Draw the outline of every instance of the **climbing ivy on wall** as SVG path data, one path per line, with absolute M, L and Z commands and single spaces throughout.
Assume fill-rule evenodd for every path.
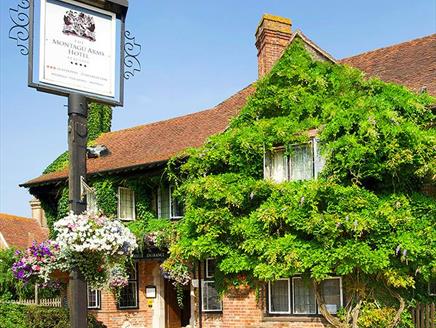
M 335 327 L 349 327 L 354 324 L 363 327 L 394 327 L 401 319 L 406 326 L 408 321 L 404 307 L 418 298 L 425 299 L 426 281 L 436 274 L 436 201 L 420 192 L 422 184 L 436 175 L 436 160 L 434 114 L 427 107 L 436 101 L 427 94 L 416 94 L 400 86 L 365 77 L 360 71 L 341 65 L 313 60 L 300 40 L 296 39 L 270 73 L 256 84 L 256 91 L 225 132 L 211 137 L 203 147 L 188 150 L 170 161 L 166 173 L 177 189 L 178 196 L 185 201 L 185 217 L 176 225 L 156 218 L 151 196 L 160 182 L 160 177 L 139 177 L 101 176 L 90 180 L 89 184 L 95 189 L 99 208 L 108 215 L 117 215 L 117 186 L 127 186 L 135 191 L 137 220 L 128 225 L 142 242 L 144 234 L 161 233 L 162 245 L 169 246 L 170 258 L 162 265 L 166 271 L 186 274 L 197 261 L 212 257 L 217 259 L 216 283 L 221 292 L 240 283 L 260 287 L 266 282 L 298 273 L 314 282 L 314 288 L 318 292 L 320 281 L 331 275 L 344 276 L 344 288 L 351 301 L 335 318 L 323 310 L 323 314 Z M 308 130 L 317 128 L 326 164 L 317 181 L 291 181 L 278 184 L 263 179 L 263 153 L 283 144 L 291 154 L 291 145 L 309 141 Z M 55 220 L 64 213 L 66 193 L 62 191 L 56 208 L 46 212 Z
M 103 133 L 110 132 L 111 127 L 112 113 L 112 108 L 106 105 L 99 104 L 95 103 L 90 103 L 88 106 L 88 143 L 92 144 L 92 142 L 96 139 Z M 68 152 L 66 151 L 53 161 L 42 173 L 45 174 L 58 171 L 64 169 L 68 164 Z
M 351 301 L 338 317 L 333 317 L 321 306 L 323 315 L 335 327 L 350 327 L 357 324 L 368 327 L 382 327 L 377 318 L 383 317 L 383 327 L 395 327 L 403 317 L 403 323 L 407 325 L 406 302 L 425 295 L 426 289 L 412 291 L 436 274 L 436 202 L 420 192 L 424 180 L 436 176 L 436 132 L 432 126 L 435 116 L 428 107 L 436 101 L 427 94 L 416 94 L 401 86 L 366 77 L 360 71 L 341 65 L 313 60 L 300 40 L 295 40 L 269 74 L 257 83 L 255 93 L 224 133 L 211 137 L 203 147 L 189 150 L 169 163 L 168 173 L 186 202 L 186 214 L 178 226 L 178 238 L 170 248 L 170 258 L 162 265 L 168 270 L 212 257 L 217 259 L 217 285 L 222 292 L 242 276 L 245 282 L 254 285 L 298 274 L 313 281 L 319 304 L 324 304 L 318 293 L 320 281 L 332 275 L 343 276 L 346 292 Z M 291 145 L 309 141 L 309 129 L 317 129 L 326 163 L 320 177 L 315 181 L 291 181 L 278 184 L 263 179 L 263 153 L 280 145 L 286 146 L 288 154 L 293 151 Z

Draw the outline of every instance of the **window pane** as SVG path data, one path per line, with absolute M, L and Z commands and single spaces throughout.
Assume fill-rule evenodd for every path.
M 203 310 L 206 311 L 218 311 L 222 310 L 221 301 L 217 292 L 214 286 L 214 282 L 212 281 L 204 281 L 203 284 L 202 296 L 203 302 Z
M 134 194 L 132 190 L 125 188 L 120 188 L 119 191 L 119 197 L 120 207 L 119 205 L 120 210 L 119 217 L 125 219 L 134 219 Z
M 136 307 L 137 305 L 137 282 L 135 281 L 129 281 L 128 285 L 125 287 L 121 289 L 119 303 L 119 307 Z
M 325 165 L 325 159 L 322 155 L 321 157 L 321 148 L 322 146 L 318 139 L 314 139 L 315 159 L 315 177 L 317 177 L 322 170 Z
M 313 287 L 310 282 L 306 282 L 299 278 L 293 278 L 294 302 L 293 306 L 293 310 L 294 314 L 312 314 L 316 313 L 316 302 Z
M 95 192 L 91 192 L 91 191 L 86 193 L 87 211 L 90 212 L 94 212 L 94 213 L 98 211 L 97 202 Z
M 290 179 L 293 180 L 304 180 L 313 178 L 313 154 L 312 150 L 311 143 L 307 144 L 294 146 L 291 156 L 290 163 L 291 168 L 290 173 L 291 174 Z
M 209 278 L 213 277 L 215 272 L 215 260 L 211 259 L 207 259 L 206 262 L 206 277 Z
M 99 308 L 100 306 L 100 292 L 97 290 L 95 290 L 88 288 L 87 292 L 88 300 L 88 308 Z
M 287 158 L 284 154 L 284 150 L 276 150 L 271 153 L 271 179 L 277 182 L 282 182 L 287 180 Z
M 160 206 L 159 213 L 160 213 L 159 217 L 162 218 L 168 218 L 170 217 L 169 208 L 169 191 L 167 186 L 162 185 L 160 188 Z
M 270 312 L 289 312 L 289 280 L 278 280 L 270 283 Z
M 179 218 L 183 217 L 184 213 L 184 209 L 183 204 L 182 204 L 176 199 L 173 196 L 174 187 L 170 187 L 171 197 L 171 218 Z
M 332 314 L 336 314 L 338 310 L 341 306 L 340 279 L 329 279 L 321 282 L 321 294 L 324 299 L 326 306 L 327 310 Z

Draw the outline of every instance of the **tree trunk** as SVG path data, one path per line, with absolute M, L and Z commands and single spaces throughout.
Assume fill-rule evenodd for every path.
M 335 316 L 330 313 L 327 309 L 325 305 L 324 299 L 323 299 L 319 290 L 319 285 L 318 283 L 314 281 L 313 284 L 316 300 L 319 306 L 320 312 L 327 321 L 336 328 L 349 328 L 350 326 L 346 323 L 342 322 Z

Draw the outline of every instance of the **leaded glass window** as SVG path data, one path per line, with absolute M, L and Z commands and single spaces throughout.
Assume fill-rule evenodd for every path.
M 274 282 L 269 282 L 269 312 L 274 313 L 281 314 L 290 313 L 290 279 L 281 279 Z
M 165 185 L 161 185 L 158 191 L 158 217 L 161 218 L 170 218 L 170 210 L 169 206 L 170 202 L 169 195 L 169 188 Z
M 134 193 L 131 189 L 122 187 L 119 187 L 118 192 L 118 217 L 123 220 L 134 220 L 135 218 L 135 202 Z
M 314 290 L 311 281 L 305 281 L 299 277 L 292 278 L 293 286 L 293 314 L 315 314 L 317 310 L 316 306 L 316 302 Z
M 101 303 L 101 294 L 100 290 L 91 289 L 89 286 L 87 289 L 87 305 L 88 309 L 100 309 Z
M 218 293 L 215 287 L 215 283 L 216 282 L 207 280 L 202 282 L 202 310 L 206 312 L 218 311 L 222 311 L 222 303 Z
M 118 303 L 119 308 L 138 308 L 138 280 L 137 267 L 136 265 L 130 268 L 129 274 L 128 285 L 121 289 L 120 293 L 120 297 Z
M 325 280 L 321 283 L 321 294 L 324 299 L 324 302 L 327 309 L 331 314 L 336 314 L 342 304 L 342 294 L 341 281 L 338 277 L 333 279 L 329 279 Z

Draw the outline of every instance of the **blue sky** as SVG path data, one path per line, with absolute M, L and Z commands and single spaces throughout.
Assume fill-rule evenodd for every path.
M 125 107 L 114 109 L 112 129 L 116 130 L 185 114 L 212 107 L 257 78 L 257 54 L 254 44 L 254 32 L 263 12 L 291 18 L 294 30 L 299 28 L 311 39 L 336 58 L 341 58 L 434 33 L 436 29 L 436 2 L 432 0 L 409 1 L 404 0 L 328 1 L 231 0 L 209 1 L 131 0 L 126 27 L 132 31 L 142 45 L 142 72 L 132 80 L 126 81 Z M 25 188 L 18 188 L 18 184 L 39 175 L 48 164 L 67 148 L 66 126 L 67 114 L 65 98 L 41 93 L 27 87 L 27 58 L 20 55 L 13 41 L 8 39 L 9 23 L 8 8 L 15 7 L 18 1 L 0 0 L 0 211 L 23 216 L 30 216 L 29 201 L 31 197 Z

